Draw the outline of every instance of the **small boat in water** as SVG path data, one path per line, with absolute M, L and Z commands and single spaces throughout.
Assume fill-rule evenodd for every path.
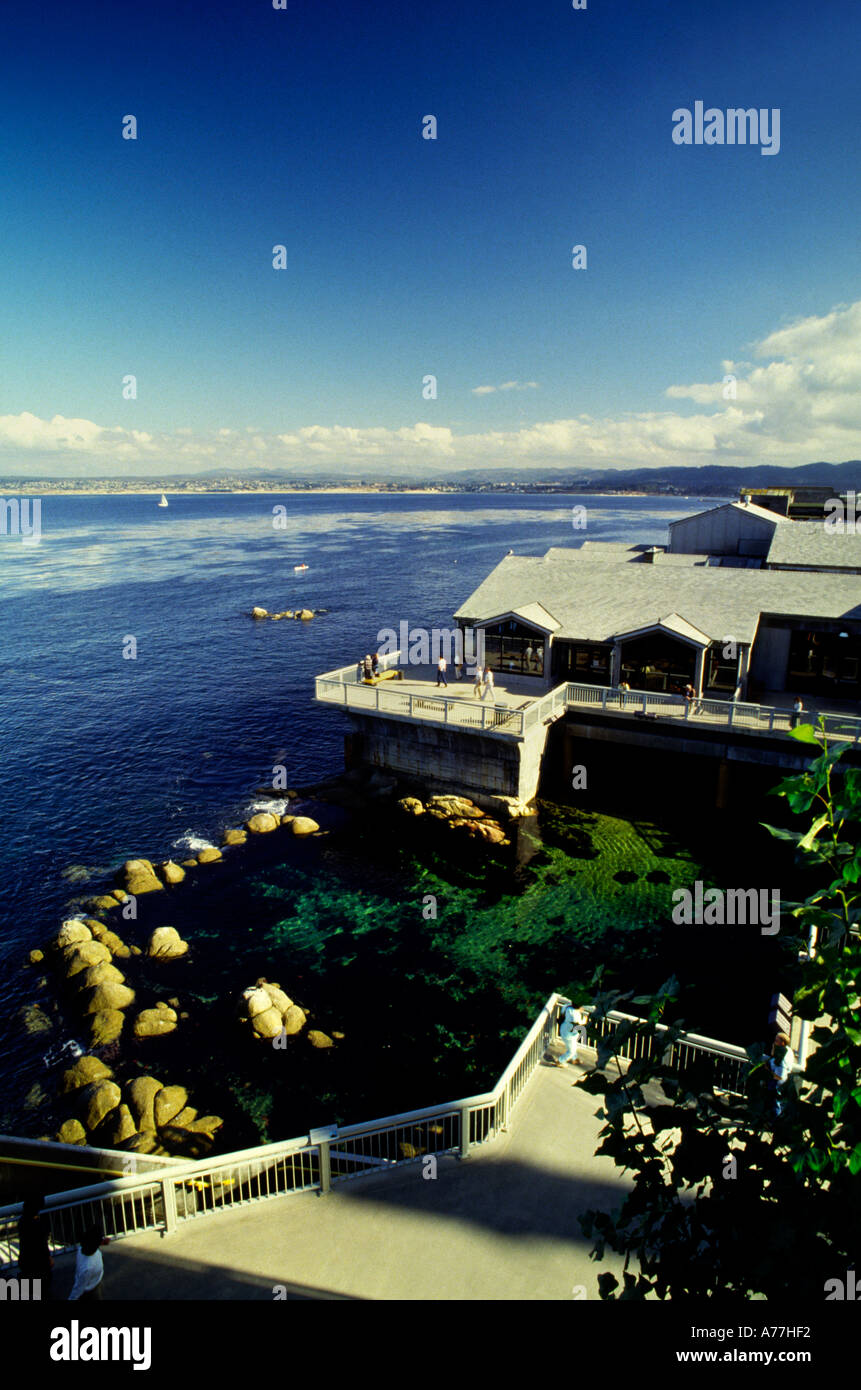
M 157 503 L 158 507 L 168 507 L 169 504 L 165 494 L 162 493 L 160 501 Z
M 300 563 L 302 564 L 294 565 L 294 572 L 300 572 L 308 570 L 309 566 L 304 563 Z

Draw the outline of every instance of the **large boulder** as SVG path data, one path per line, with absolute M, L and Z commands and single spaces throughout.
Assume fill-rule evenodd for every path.
M 244 991 L 243 996 L 245 1011 L 250 1019 L 251 1019 L 273 1007 L 273 1002 L 266 990 L 261 987 L 255 987 Z
M 292 819 L 290 827 L 293 834 L 299 836 L 311 834 L 317 832 L 320 828 L 318 823 L 310 817 L 302 816 L 297 816 Z
M 169 860 L 159 865 L 159 872 L 166 885 L 175 885 L 180 883 L 186 878 L 186 871 L 172 860 Z
M 305 608 L 296 612 L 296 617 L 304 621 L 307 621 L 313 618 L 314 614 L 313 610 Z
M 422 803 L 418 798 L 412 797 L 406 797 L 399 800 L 397 803 L 398 808 L 406 814 L 413 816 L 419 816 L 424 814 L 424 807 Z
M 279 817 L 267 812 L 261 812 L 252 816 L 246 823 L 247 828 L 251 833 L 256 834 L 268 833 L 275 830 L 279 824 Z
M 188 1093 L 185 1087 L 178 1085 L 172 1085 L 159 1089 L 154 1098 L 154 1117 L 156 1126 L 160 1129 L 171 1121 L 188 1104 Z
M 138 1038 L 161 1036 L 171 1033 L 176 1029 L 178 1015 L 174 1009 L 160 1002 L 155 1008 L 142 1010 L 134 1020 L 134 1034 Z
M 323 1032 L 318 1030 L 310 1030 L 306 1035 L 308 1040 L 312 1046 L 318 1049 L 327 1049 L 334 1046 L 333 1039 Z
M 90 988 L 106 982 L 112 982 L 121 984 L 125 983 L 125 977 L 119 969 L 108 961 L 102 960 L 75 975 L 75 985 L 84 988 Z
M 223 839 L 224 846 L 234 846 L 244 844 L 247 839 L 247 831 L 240 829 L 233 828 L 226 830 Z
M 104 943 L 91 940 L 66 948 L 63 954 L 63 967 L 66 977 L 71 979 L 87 970 L 91 966 L 101 963 L 111 963 L 111 952 Z
M 106 894 L 95 897 L 90 900 L 90 905 L 94 911 L 109 911 L 116 908 L 118 904 L 117 900 L 111 896 Z
M 131 1138 L 136 1132 L 136 1126 L 127 1104 L 120 1104 L 108 1113 L 100 1125 L 94 1137 L 101 1145 L 113 1148 Z
M 81 943 L 92 939 L 92 933 L 90 929 L 83 921 L 76 919 L 69 919 L 63 923 L 56 939 L 56 945 L 61 949 Z
M 75 1103 L 78 1114 L 87 1130 L 91 1132 L 99 1125 L 106 1115 L 120 1103 L 121 1095 L 119 1086 L 114 1081 L 104 1080 L 82 1088 L 75 1096 Z
M 158 1140 L 156 1132 L 153 1128 L 142 1133 L 135 1133 L 128 1139 L 119 1144 L 118 1147 L 127 1152 L 146 1154 L 150 1154 L 156 1151 L 158 1147 Z
M 219 861 L 223 857 L 220 849 L 213 847 L 207 847 L 199 852 L 197 856 L 197 862 L 201 864 L 206 864 Z
M 280 987 L 275 984 L 271 984 L 267 982 L 263 982 L 260 987 L 255 993 L 265 992 L 274 1007 L 280 1012 L 282 1016 L 292 1007 L 293 1002 Z
M 304 1012 L 301 1008 L 294 1004 L 287 1011 L 283 1018 L 283 1030 L 288 1036 L 298 1034 L 306 1023 L 306 1016 Z
M 270 1005 L 270 1007 L 256 1014 L 252 1019 L 252 1027 L 256 1035 L 267 1039 L 274 1038 L 282 1032 L 282 1016 L 278 1009 Z
M 437 812 L 446 817 L 456 817 L 462 819 L 482 819 L 485 813 L 468 798 L 452 795 L 435 795 L 428 800 L 427 809 L 432 812 Z
M 154 1102 L 156 1096 L 163 1088 L 162 1083 L 152 1076 L 142 1075 L 135 1078 L 125 1084 L 125 1092 L 129 1107 L 135 1119 L 138 1129 L 155 1131 Z
M 94 919 L 88 919 L 88 923 L 92 929 L 93 937 L 106 947 L 112 956 L 122 958 L 128 958 L 132 953 L 130 949 L 116 933 Z
M 126 1016 L 118 1009 L 105 1009 L 88 1016 L 90 1024 L 90 1046 L 95 1047 L 107 1046 L 115 1042 L 120 1037 Z
M 153 891 L 164 890 L 164 885 L 156 874 L 152 863 L 145 859 L 133 859 L 125 862 L 118 876 L 121 886 L 129 893 L 136 896 Z
M 135 1001 L 135 992 L 125 985 L 112 982 L 106 982 L 84 992 L 80 995 L 84 1014 L 92 1014 L 109 1010 L 121 1010 L 126 1008 Z
M 147 954 L 150 958 L 165 960 L 177 959 L 185 955 L 188 951 L 189 947 L 187 942 L 183 940 L 177 930 L 171 926 L 162 926 L 154 930 L 151 935 L 147 947 Z
M 76 1119 L 66 1119 L 60 1127 L 57 1136 L 59 1142 L 78 1145 L 86 1143 L 86 1132 L 80 1121 Z
M 256 619 L 259 619 L 268 617 L 268 610 L 262 607 L 256 606 L 251 609 L 251 616 Z
M 113 1073 L 110 1067 L 94 1056 L 84 1055 L 77 1060 L 70 1068 L 65 1071 L 60 1086 L 60 1093 L 64 1095 L 82 1088 L 86 1085 L 113 1078 Z

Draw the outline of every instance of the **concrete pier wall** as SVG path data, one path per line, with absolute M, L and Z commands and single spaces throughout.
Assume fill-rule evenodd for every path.
M 412 778 L 428 787 L 449 790 L 455 786 L 465 793 L 490 793 L 530 800 L 537 791 L 547 731 L 543 725 L 531 730 L 523 740 L 496 738 L 475 732 L 461 732 L 435 724 L 422 724 L 376 716 L 365 717 L 351 713 L 349 719 L 352 731 L 350 742 L 352 760 Z

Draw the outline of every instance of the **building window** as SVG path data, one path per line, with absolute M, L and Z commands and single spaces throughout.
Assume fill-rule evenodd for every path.
M 589 684 L 608 685 L 610 681 L 612 652 L 609 647 L 593 644 L 554 643 L 553 679 L 566 679 L 579 684 Z
M 832 694 L 836 698 L 855 700 L 861 698 L 861 638 L 850 633 L 842 637 L 836 632 L 811 630 L 792 632 L 786 680 L 787 689 L 801 693 L 820 694 Z
M 723 644 L 717 643 L 711 646 L 707 652 L 704 687 L 708 689 L 727 691 L 734 691 L 738 684 L 738 658 L 732 659 L 725 658 L 723 654 Z
M 502 673 L 524 674 L 533 676 L 542 675 L 544 670 L 544 634 L 514 620 L 510 620 L 484 628 L 484 642 L 485 664 L 495 671 Z

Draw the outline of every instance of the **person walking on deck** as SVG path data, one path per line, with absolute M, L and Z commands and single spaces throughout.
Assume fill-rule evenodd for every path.
M 560 1058 L 556 1059 L 556 1066 L 576 1065 L 578 1047 L 585 1043 L 587 1017 L 580 1008 L 569 1004 L 565 1008 L 559 1030 L 559 1036 L 565 1045 L 565 1050 Z
M 441 684 L 447 688 L 446 672 L 447 668 L 447 663 L 445 658 L 441 656 L 439 659 L 437 666 L 437 688 Z
M 803 703 L 800 697 L 796 697 L 793 707 L 793 712 L 790 719 L 790 727 L 793 729 L 797 727 L 801 715 L 804 711 Z
M 69 1295 L 69 1301 L 88 1300 L 101 1300 L 104 1269 L 100 1247 L 105 1241 L 98 1227 L 92 1226 L 87 1229 L 82 1236 L 77 1252 L 74 1284 Z
M 478 697 L 483 698 L 483 670 L 481 666 L 477 666 L 473 683 L 475 692 Z
M 482 692 L 482 700 L 489 697 L 492 701 L 495 696 L 493 673 L 489 667 L 486 667 L 484 671 L 484 688 Z
M 366 654 L 363 662 L 364 678 L 366 681 L 370 681 L 373 677 L 373 671 L 372 662 L 370 654 Z

